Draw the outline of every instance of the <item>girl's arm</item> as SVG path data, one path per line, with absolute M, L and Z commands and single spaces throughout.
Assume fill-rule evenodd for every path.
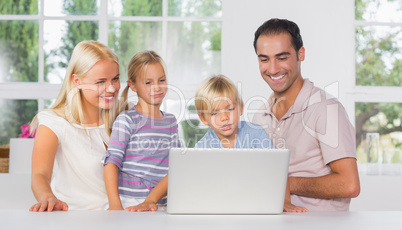
M 289 181 L 288 179 L 287 183 L 285 195 L 285 199 L 283 211 L 288 212 L 308 212 L 308 209 L 302 207 L 296 206 L 291 203 L 290 190 Z
M 108 210 L 123 210 L 122 204 L 119 196 L 118 185 L 118 171 L 119 169 L 115 164 L 111 163 L 107 163 L 104 168 L 104 177 L 107 194 L 109 203 L 109 207 Z
M 50 212 L 54 210 L 59 210 L 68 211 L 68 205 L 64 202 L 57 199 L 51 190 L 50 183 L 52 175 L 53 167 L 58 144 L 58 139 L 55 133 L 50 129 L 44 125 L 40 125 L 38 129 L 36 134 L 32 156 L 32 164 L 31 187 L 35 197 L 38 202 L 31 207 L 29 211 L 38 212 L 42 212 L 46 210 Z
M 168 180 L 168 176 L 166 175 L 155 187 L 150 193 L 147 197 L 144 202 L 136 206 L 131 206 L 126 208 L 125 210 L 128 211 L 134 212 L 151 211 L 155 211 L 158 209 L 157 202 L 163 198 L 167 194 Z
M 118 188 L 119 172 L 119 167 L 123 167 L 122 163 L 123 161 L 123 157 L 126 153 L 126 146 L 128 146 L 130 138 L 130 134 L 135 130 L 132 126 L 134 122 L 127 116 L 122 113 L 115 119 L 113 125 L 112 132 L 109 143 L 105 161 L 104 170 L 104 177 L 109 206 L 108 210 L 124 210 L 120 199 Z M 121 152 L 125 153 L 122 155 L 119 153 Z

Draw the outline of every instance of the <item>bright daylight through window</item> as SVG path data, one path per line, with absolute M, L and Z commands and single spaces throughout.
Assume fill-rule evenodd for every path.
M 398 0 L 355 0 L 356 57 L 356 91 L 361 91 L 365 95 L 355 102 L 356 133 L 358 160 L 359 163 L 381 162 L 386 162 L 386 153 L 391 151 L 397 154 L 389 161 L 397 164 L 402 162 L 400 156 L 400 149 L 402 149 L 402 102 L 401 98 L 402 86 L 402 1 Z M 379 136 L 378 144 L 374 144 L 368 141 L 374 136 Z M 400 92 L 389 97 L 385 95 L 390 91 Z M 376 148 L 375 152 L 371 148 Z
M 185 92 L 194 89 L 198 83 L 212 73 L 219 73 L 221 69 L 221 40 L 222 6 L 221 0 L 124 0 L 12 0 L 8 1 L 0 1 L 0 50 L 2 54 L 0 61 L 0 85 L 9 91 L 0 93 L 0 145 L 8 144 L 10 138 L 18 137 L 21 132 L 20 126 L 28 123 L 38 111 L 49 107 L 56 96 L 64 75 L 66 67 L 74 46 L 82 40 L 97 40 L 109 46 L 119 56 L 121 80 L 123 86 L 127 80 L 127 64 L 133 54 L 144 49 L 157 51 L 166 62 L 169 81 L 185 96 Z M 164 109 L 172 113 L 180 113 L 180 111 L 170 111 L 177 108 L 179 97 L 167 95 Z M 192 139 L 194 130 L 191 126 L 184 131 L 185 136 Z M 185 108 L 186 118 L 197 124 L 196 118 Z

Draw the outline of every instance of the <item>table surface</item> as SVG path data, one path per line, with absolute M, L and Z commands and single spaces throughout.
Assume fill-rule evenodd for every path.
M 12 229 L 39 229 L 43 230 L 56 229 L 72 229 L 76 230 L 83 229 L 91 229 L 104 230 L 117 229 L 121 227 L 127 227 L 134 229 L 210 229 L 229 230 L 246 229 L 284 229 L 333 230 L 346 230 L 350 229 L 375 230 L 401 229 L 402 223 L 402 211 L 387 211 L 328 212 L 284 213 L 280 215 L 170 215 L 163 211 L 151 213 L 129 213 L 122 211 L 77 211 L 42 213 L 33 213 L 28 211 L 29 207 L 34 204 L 35 200 L 30 189 L 30 175 L 21 174 L 0 174 L 0 230 Z M 400 195 L 401 189 L 394 189 L 399 183 L 395 181 L 400 181 L 401 177 L 371 177 L 363 176 L 362 182 L 366 181 L 372 187 L 362 187 L 362 194 L 351 202 L 357 202 L 359 206 L 366 204 L 365 211 L 371 208 L 379 210 L 375 203 L 391 203 L 401 210 L 401 200 L 396 198 Z M 375 186 L 379 187 L 374 191 L 381 190 L 381 195 L 373 192 Z M 366 198 L 364 193 L 368 193 Z
M 402 211 L 402 200 L 399 198 L 402 193 L 402 176 L 368 176 L 364 174 L 360 175 L 361 189 L 360 195 L 352 200 L 350 208 L 351 211 Z M 30 174 L 16 174 L 0 173 L 0 209 L 25 209 L 36 203 L 36 201 L 31 190 Z
M 324 229 L 328 230 L 357 229 L 367 230 L 376 229 L 399 229 L 402 225 L 402 212 L 398 211 L 380 212 L 318 212 L 296 213 L 284 213 L 280 215 L 172 215 L 168 214 L 164 211 L 137 213 L 132 213 L 121 211 L 75 211 L 43 213 L 35 213 L 24 210 L 0 210 L 0 223 L 1 229 L 39 229 L 43 230 L 54 229 L 72 229 L 76 230 L 81 229 L 95 229 L 100 230 L 105 229 L 123 229 L 123 227 L 133 229 L 205 229 L 233 230 L 240 229 L 277 229 L 292 230 L 297 229 L 320 230 Z

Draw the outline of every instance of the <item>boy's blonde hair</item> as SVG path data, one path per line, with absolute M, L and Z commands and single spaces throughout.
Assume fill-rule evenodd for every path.
M 149 50 L 145 50 L 137 53 L 131 58 L 129 63 L 128 66 L 128 80 L 133 81 L 131 82 L 135 83 L 139 76 L 140 77 L 144 76 L 149 65 L 152 64 L 159 63 L 162 67 L 164 71 L 165 75 L 167 75 L 165 64 L 160 56 L 154 51 Z M 130 86 L 128 84 L 124 89 L 121 96 L 121 103 L 120 108 L 124 107 L 124 110 L 130 109 L 128 107 L 128 103 L 127 99 Z
M 85 121 L 83 112 L 82 93 L 74 83 L 72 77 L 75 73 L 79 79 L 82 80 L 86 77 L 87 72 L 97 63 L 104 60 L 112 61 L 119 64 L 119 60 L 116 54 L 106 46 L 99 42 L 90 40 L 92 41 L 82 41 L 76 45 L 72 53 L 64 79 L 63 84 L 54 104 L 48 110 L 52 111 L 57 115 L 72 123 L 77 123 L 85 126 Z M 118 97 L 115 97 L 114 105 L 112 109 L 101 109 L 101 115 L 102 115 L 107 133 L 110 135 L 113 122 L 117 115 L 118 111 L 117 107 L 118 103 Z M 33 132 L 38 123 L 37 114 L 31 122 L 31 132 Z
M 200 116 L 204 116 L 204 113 L 211 112 L 215 107 L 217 102 L 224 100 L 228 100 L 232 103 L 236 103 L 241 106 L 243 105 L 243 101 L 240 94 L 237 89 L 233 83 L 230 79 L 223 75 L 214 75 L 204 80 L 198 87 L 196 91 L 195 100 L 195 105 L 197 112 Z

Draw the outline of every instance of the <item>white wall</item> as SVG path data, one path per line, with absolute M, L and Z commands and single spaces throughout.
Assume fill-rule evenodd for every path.
M 302 77 L 310 79 L 318 86 L 323 88 L 335 82 L 339 82 L 339 99 L 346 106 L 345 95 L 346 89 L 351 88 L 354 80 L 354 32 L 354 1 L 348 0 L 329 1 L 315 0 L 284 0 L 280 1 L 268 0 L 222 0 L 224 4 L 222 38 L 222 72 L 236 82 L 242 82 L 242 93 L 244 102 L 256 95 L 268 97 L 272 92 L 267 84 L 263 81 L 259 72 L 257 58 L 252 45 L 256 29 L 265 21 L 271 18 L 285 18 L 296 22 L 300 28 L 306 51 L 306 58 L 302 65 Z
M 356 198 L 352 199 L 350 206 L 350 211 L 402 211 L 401 200 L 400 196 L 402 193 L 402 176 L 394 176 L 372 175 L 365 175 L 364 173 L 360 173 L 359 177 L 360 177 L 361 190 L 360 195 Z

